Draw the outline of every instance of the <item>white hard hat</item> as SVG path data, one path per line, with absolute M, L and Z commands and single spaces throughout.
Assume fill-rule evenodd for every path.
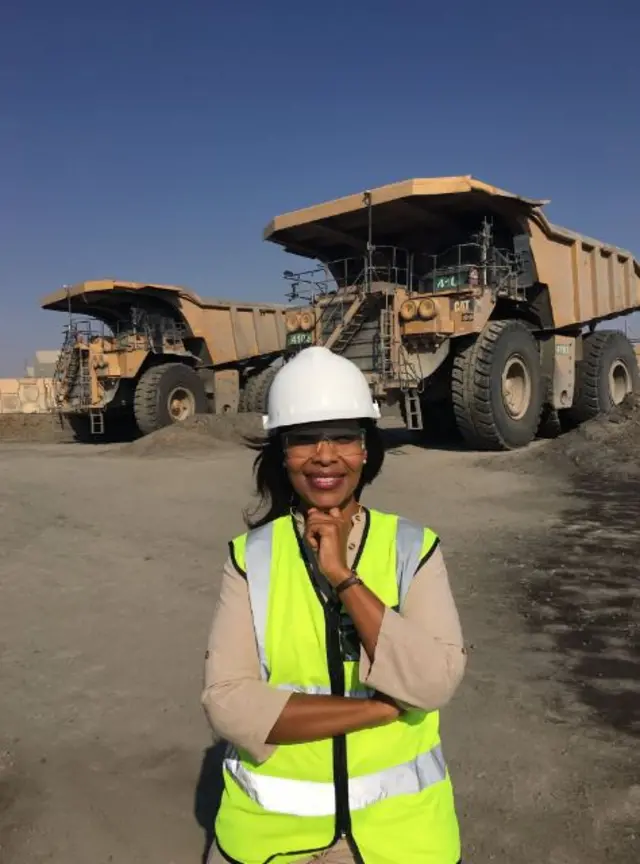
M 263 428 L 270 431 L 285 426 L 329 420 L 370 418 L 377 420 L 380 416 L 379 406 L 372 398 L 367 380 L 358 367 L 351 361 L 321 346 L 314 346 L 302 350 L 281 368 L 274 378 L 268 396 L 268 414 L 263 417 Z

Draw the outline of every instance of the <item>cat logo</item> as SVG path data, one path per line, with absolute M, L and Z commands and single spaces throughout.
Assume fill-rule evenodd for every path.
M 474 320 L 474 299 L 467 299 L 465 300 L 458 300 L 453 302 L 453 310 L 454 314 L 460 314 L 462 323 L 468 323 Z
M 453 305 L 453 309 L 454 313 L 458 313 L 473 312 L 473 299 L 467 299 L 465 300 L 459 300 L 455 301 Z

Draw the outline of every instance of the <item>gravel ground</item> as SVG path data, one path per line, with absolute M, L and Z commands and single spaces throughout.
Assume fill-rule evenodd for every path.
M 245 427 L 220 432 L 201 422 L 182 437 L 174 433 L 122 445 L 81 446 L 29 432 L 0 444 L 0 680 L 3 686 L 0 731 L 0 860 L 5 864 L 178 864 L 199 863 L 212 823 L 215 798 L 216 751 L 199 704 L 204 649 L 228 539 L 242 530 L 241 511 L 250 497 L 251 455 L 235 443 Z M 640 654 L 638 581 L 640 497 L 634 470 L 637 465 L 636 413 L 629 418 L 580 445 L 580 458 L 572 458 L 576 436 L 536 444 L 525 454 L 483 454 L 419 449 L 392 432 L 386 468 L 365 501 L 431 525 L 441 536 L 470 651 L 468 671 L 460 691 L 442 716 L 443 736 L 457 792 L 466 861 L 571 864 L 636 861 L 640 844 Z M 628 436 L 624 457 L 629 471 L 618 471 L 616 434 Z

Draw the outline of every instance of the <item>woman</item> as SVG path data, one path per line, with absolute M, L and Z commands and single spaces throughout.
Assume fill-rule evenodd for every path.
M 465 657 L 459 621 L 436 534 L 397 516 L 361 506 L 361 491 L 377 477 L 385 455 L 376 422 L 380 414 L 363 375 L 354 364 L 322 347 L 305 349 L 280 369 L 272 384 L 265 426 L 268 434 L 255 461 L 257 491 L 269 511 L 231 544 L 210 636 L 202 701 L 211 725 L 231 745 L 224 762 L 224 790 L 215 828 L 217 847 L 208 860 L 249 863 L 322 861 L 326 864 L 456 864 L 460 858 L 460 841 L 451 783 L 440 745 L 438 709 L 450 699 L 463 676 Z

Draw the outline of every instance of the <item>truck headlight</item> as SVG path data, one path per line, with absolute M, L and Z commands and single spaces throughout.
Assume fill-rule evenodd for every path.
M 430 298 L 426 298 L 421 301 L 418 308 L 419 317 L 425 320 L 430 320 L 437 316 L 437 310 L 435 302 Z
M 412 320 L 416 317 L 417 313 L 417 307 L 416 303 L 412 300 L 407 300 L 401 305 L 399 312 L 400 318 L 406 321 Z
M 290 332 L 294 332 L 300 329 L 301 323 L 301 316 L 299 312 L 293 312 L 287 314 L 285 318 L 285 323 L 286 329 Z
M 299 314 L 299 325 L 300 329 L 304 331 L 308 331 L 312 330 L 315 324 L 315 314 L 311 311 L 305 311 Z

